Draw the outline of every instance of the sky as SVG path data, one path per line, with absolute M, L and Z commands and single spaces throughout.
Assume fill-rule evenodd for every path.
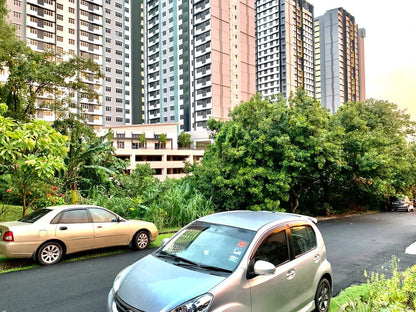
M 373 98 L 387 101 L 397 104 L 400 109 L 405 109 L 416 122 L 416 0 L 397 0 L 393 1 L 381 0 L 308 0 L 314 7 L 314 16 L 317 17 L 332 9 L 342 7 L 354 17 L 358 27 L 366 29 L 365 50 L 366 90 L 366 98 Z

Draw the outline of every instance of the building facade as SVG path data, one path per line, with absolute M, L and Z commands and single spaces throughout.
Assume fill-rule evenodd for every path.
M 154 171 L 154 176 L 163 181 L 167 178 L 181 178 L 186 176 L 185 167 L 185 163 L 194 164 L 200 161 L 204 154 L 204 149 L 186 148 L 187 149 L 178 148 L 177 140 L 178 136 L 177 130 L 179 123 L 162 123 L 164 124 L 141 125 L 118 126 L 112 127 L 103 127 L 98 134 L 104 134 L 111 128 L 114 134 L 113 141 L 113 145 L 116 149 L 115 153 L 117 158 L 127 160 L 129 164 L 127 168 L 128 171 L 134 170 L 138 165 L 148 164 Z M 160 139 L 163 134 L 165 139 Z
M 209 118 L 227 119 L 229 111 L 243 101 L 247 101 L 255 92 L 255 59 L 254 8 L 247 0 L 232 0 L 228 2 L 217 0 L 206 0 L 184 1 L 178 0 L 160 1 L 152 0 L 146 2 L 145 26 L 146 68 L 145 122 L 150 124 L 178 122 L 180 130 L 197 132 L 206 130 L 206 123 Z
M 272 2 L 265 0 L 255 0 L 256 20 L 256 91 L 267 97 L 273 96 L 281 93 L 285 98 L 289 97 L 291 92 L 295 92 L 299 88 L 303 88 L 309 96 L 314 97 L 315 93 L 314 72 L 314 46 L 313 23 L 313 6 L 309 3 L 303 0 L 280 0 Z
M 140 12 L 141 7 L 137 0 L 126 1 L 117 0 L 7 0 L 10 21 L 16 26 L 18 38 L 25 41 L 33 50 L 41 52 L 49 50 L 56 53 L 58 62 L 76 56 L 89 57 L 102 66 L 102 70 L 105 75 L 104 79 L 92 76 L 83 80 L 100 95 L 99 100 L 87 98 L 83 94 L 69 93 L 68 97 L 78 104 L 77 112 L 83 114 L 89 124 L 95 128 L 104 125 L 122 125 L 132 123 L 134 113 L 140 118 L 144 111 L 143 94 L 143 78 L 135 79 L 138 92 L 134 100 L 132 89 L 132 66 L 136 65 L 140 73 L 140 59 L 144 59 L 141 53 L 132 53 L 132 40 L 138 46 L 137 51 L 144 50 L 140 45 L 140 35 L 131 33 L 131 28 L 140 28 L 141 22 L 132 18 L 132 12 Z M 48 110 L 41 110 L 37 113 L 39 118 L 51 121 L 55 119 L 55 112 Z M 51 99 L 54 95 L 45 95 L 44 99 L 39 97 L 38 102 Z M 132 21 L 138 24 L 134 25 Z
M 337 8 L 326 12 L 325 14 L 315 19 L 315 26 L 316 82 L 317 86 L 316 91 L 316 98 L 320 100 L 322 105 L 327 108 L 333 113 L 337 111 L 339 106 L 349 101 L 365 101 L 365 76 L 364 47 L 365 29 L 359 29 L 354 17 L 342 8 Z

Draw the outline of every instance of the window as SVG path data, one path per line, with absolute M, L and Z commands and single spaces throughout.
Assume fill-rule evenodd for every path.
M 91 215 L 93 223 L 113 222 L 117 222 L 117 218 L 116 215 L 113 214 L 108 211 L 102 209 L 94 208 L 90 208 L 89 211 Z
M 296 257 L 305 253 L 312 249 L 313 249 L 317 246 L 315 233 L 313 229 L 309 226 L 297 226 L 299 227 L 295 227 L 291 228 L 291 234 L 295 253 L 295 257 Z
M 288 261 L 289 261 L 289 252 L 286 234 L 285 230 L 275 233 L 273 233 L 266 238 L 261 244 L 257 250 L 254 256 L 255 260 L 262 260 L 267 261 L 277 266 Z
M 59 223 L 63 224 L 80 223 L 89 223 L 89 221 L 86 209 L 78 209 L 74 210 L 71 210 L 63 212 L 59 220 Z

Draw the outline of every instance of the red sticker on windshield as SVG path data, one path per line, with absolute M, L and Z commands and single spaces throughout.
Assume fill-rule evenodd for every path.
M 247 242 L 243 241 L 240 241 L 237 246 L 241 248 L 245 248 L 247 246 Z

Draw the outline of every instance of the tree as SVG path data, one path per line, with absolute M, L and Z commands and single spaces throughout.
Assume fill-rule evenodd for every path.
M 23 208 L 22 215 L 26 214 L 27 209 L 33 202 L 36 198 L 35 194 L 41 183 L 52 183 L 54 176 L 57 171 L 65 169 L 64 158 L 66 154 L 66 137 L 56 132 L 46 121 L 36 120 L 26 123 L 22 123 L 0 115 L 0 165 L 3 179 L 8 183 L 10 191 L 18 195 L 21 199 Z
M 92 87 L 96 80 L 103 77 L 99 65 L 92 58 L 73 57 L 66 61 L 58 61 L 58 55 L 50 51 L 40 53 L 32 50 L 24 42 L 15 38 L 15 29 L 7 23 L 7 11 L 4 0 L 0 0 L 0 67 L 8 69 L 8 78 L 6 83 L 0 86 L 0 101 L 6 103 L 9 108 L 7 115 L 17 120 L 28 121 L 35 117 L 37 110 L 46 108 L 54 110 L 61 116 L 68 114 L 68 109 L 76 104 L 74 100 L 75 91 L 80 96 L 94 99 L 98 99 L 98 95 Z M 42 101 L 48 95 L 53 97 Z
M 190 147 L 193 142 L 191 139 L 191 134 L 188 134 L 183 131 L 178 135 L 178 146 L 181 148 L 190 148 Z
M 415 175 L 413 167 L 415 157 L 408 139 L 415 135 L 415 123 L 410 120 L 410 116 L 397 108 L 397 105 L 385 101 L 370 99 L 365 102 L 347 103 L 336 113 L 335 117 L 345 130 L 345 135 L 343 141 L 343 157 L 345 161 L 345 165 L 338 179 L 338 190 L 344 194 L 348 194 L 347 198 L 352 204 L 366 206 L 372 205 L 376 208 L 387 194 L 393 195 L 397 192 L 406 192 L 415 181 Z
M 299 200 L 312 196 L 317 200 L 324 200 L 326 188 L 340 169 L 341 161 L 341 131 L 331 123 L 331 116 L 317 101 L 307 97 L 303 91 L 298 91 L 296 95 L 290 99 L 288 107 L 284 98 L 277 98 L 275 102 L 262 99 L 260 95 L 253 97 L 250 101 L 239 106 L 230 113 L 231 121 L 215 124 L 218 130 L 213 144 L 204 156 L 201 166 L 195 166 L 194 175 L 207 198 L 211 197 L 217 208 L 226 210 L 239 209 L 261 209 L 274 210 L 287 208 L 294 212 L 299 207 Z
M 313 202 L 329 203 L 329 191 L 334 179 L 342 167 L 342 143 L 343 129 L 333 122 L 330 114 L 318 101 L 307 96 L 303 90 L 299 90 L 296 94 L 289 99 L 288 120 L 285 130 L 290 139 L 291 144 L 290 149 L 291 157 L 288 157 L 283 163 L 283 168 L 291 178 L 291 185 L 289 193 L 290 198 L 289 202 L 292 213 L 299 207 L 299 199 L 313 198 Z
M 288 192 L 290 187 L 291 178 L 282 168 L 282 161 L 289 157 L 287 153 L 290 140 L 281 127 L 287 121 L 287 110 L 285 100 L 281 97 L 275 104 L 262 99 L 260 95 L 255 95 L 249 102 L 241 104 L 230 113 L 231 121 L 215 123 L 218 130 L 214 143 L 205 154 L 201 164 L 195 167 L 193 178 L 198 181 L 197 186 L 207 198 L 212 198 L 217 210 L 254 209 L 278 210 L 281 200 L 289 200 Z
M 114 152 L 115 150 L 111 141 L 112 131 L 106 135 L 98 138 L 91 128 L 79 121 L 74 119 L 68 119 L 63 121 L 59 120 L 55 121 L 54 126 L 59 132 L 69 137 L 68 145 L 68 153 L 65 161 L 67 168 L 63 176 L 64 188 L 76 192 L 81 184 L 83 190 L 90 190 L 94 186 L 106 184 L 109 188 L 110 178 L 125 168 L 125 164 L 120 160 L 115 157 Z

